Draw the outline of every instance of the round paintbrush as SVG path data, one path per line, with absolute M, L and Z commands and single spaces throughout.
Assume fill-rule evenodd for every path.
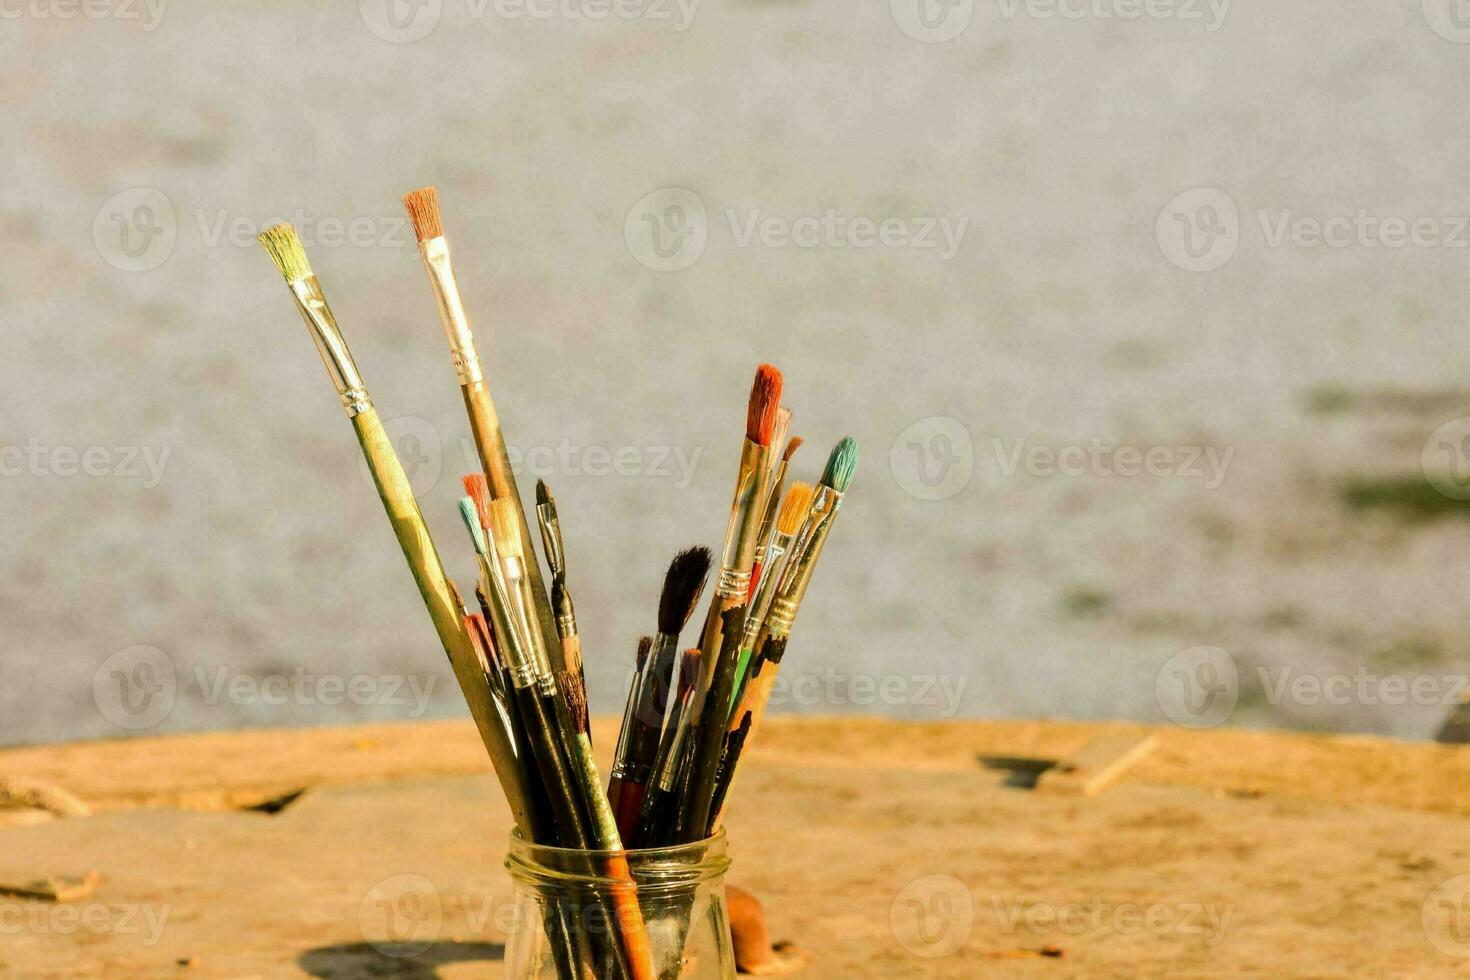
M 728 719 L 728 706 L 734 689 L 760 515 L 769 469 L 770 444 L 776 423 L 783 381 L 780 371 L 765 363 L 757 371 L 747 408 L 746 436 L 716 592 L 701 646 L 704 656 L 705 691 L 696 694 L 696 713 L 698 718 L 691 747 L 689 787 L 680 820 L 682 843 L 700 839 L 707 823 Z
M 669 702 L 679 635 L 693 614 L 711 567 L 712 555 L 708 548 L 696 547 L 681 552 L 672 560 L 666 574 L 658 608 L 658 631 L 653 639 L 646 675 L 626 723 L 628 732 L 618 741 L 624 748 L 613 776 L 621 785 L 617 792 L 616 810 L 620 829 L 626 834 L 634 833 L 651 769 L 659 748 L 660 736 Z

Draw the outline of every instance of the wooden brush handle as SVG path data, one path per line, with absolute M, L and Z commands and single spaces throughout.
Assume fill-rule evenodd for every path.
M 353 416 L 351 420 L 387 515 L 493 765 L 518 827 L 526 834 L 533 832 L 533 822 L 516 762 L 515 751 L 502 728 L 485 679 L 442 564 L 399 459 L 375 409 L 369 407 Z
M 567 668 L 561 645 L 550 641 L 558 635 L 556 622 L 531 536 L 495 409 L 488 388 L 482 380 L 461 387 L 473 436 L 485 474 L 494 498 L 509 497 L 514 502 L 535 612 L 540 624 L 542 636 L 547 638 L 548 653 L 553 673 L 559 673 Z

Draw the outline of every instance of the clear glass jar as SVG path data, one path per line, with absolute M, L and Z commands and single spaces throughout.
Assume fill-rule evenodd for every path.
M 506 976 L 518 980 L 618 980 L 710 980 L 735 977 L 736 971 L 724 889 L 724 876 L 730 862 L 723 830 L 706 841 L 672 847 L 620 852 L 575 850 L 531 844 L 512 833 L 506 864 L 515 885 L 515 914 L 506 951 Z

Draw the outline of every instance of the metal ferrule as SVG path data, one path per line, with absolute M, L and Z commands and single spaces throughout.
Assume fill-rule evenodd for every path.
M 671 745 L 671 749 L 664 763 L 663 769 L 656 775 L 658 789 L 666 792 L 671 791 L 679 768 L 678 761 L 682 755 L 682 748 L 691 727 L 686 724 L 682 724 L 675 730 Z
M 570 601 L 568 598 L 565 610 L 559 610 L 556 614 L 556 625 L 559 637 L 567 639 L 578 635 L 575 613 L 570 606 Z
M 716 587 L 717 594 L 725 599 L 745 598 L 748 593 L 766 487 L 770 476 L 769 457 L 770 449 L 746 438 L 743 444 L 739 472 L 723 549 L 720 574 Z
M 760 583 L 746 619 L 742 643 L 742 648 L 753 649 L 763 621 L 776 593 L 776 586 L 778 579 L 778 564 L 789 549 L 792 541 L 792 536 L 779 534 L 774 535 L 767 551 L 767 559 L 764 565 Z
M 774 454 L 774 448 L 777 442 L 773 441 L 772 457 L 776 460 L 771 467 L 771 478 L 764 496 L 763 514 L 758 533 L 755 557 L 756 562 L 764 563 L 765 559 L 766 544 L 770 537 L 781 502 L 780 498 L 783 492 L 787 469 L 787 462 Z
M 501 565 L 518 625 L 527 644 L 529 658 L 537 683 L 544 693 L 555 693 L 555 682 L 548 653 L 540 627 L 540 623 L 532 604 L 529 582 L 527 578 L 524 561 L 519 558 L 501 556 Z M 551 688 L 549 692 L 544 689 L 549 682 Z
M 483 381 L 483 375 L 468 321 L 453 272 L 447 240 L 441 236 L 420 243 L 420 251 L 431 280 L 436 301 L 449 343 L 459 383 L 464 386 Z
M 796 614 L 803 599 L 821 551 L 841 504 L 844 495 L 825 485 L 819 485 L 809 516 L 802 527 L 792 548 L 790 557 L 782 571 L 776 595 L 762 628 L 774 636 L 789 636 Z
M 488 598 L 500 652 L 513 687 L 519 690 L 532 686 L 536 679 L 533 659 L 526 649 L 523 637 L 516 622 L 515 609 L 509 597 L 507 586 L 498 569 L 495 556 L 492 552 L 482 558 L 482 586 Z
M 549 568 L 555 577 L 561 577 L 565 570 L 565 557 L 562 536 L 557 512 L 553 503 L 537 504 L 538 522 Z
M 297 304 L 342 401 L 348 418 L 352 418 L 372 407 L 371 399 L 350 352 L 332 314 L 316 276 L 309 276 L 291 281 L 289 285 Z

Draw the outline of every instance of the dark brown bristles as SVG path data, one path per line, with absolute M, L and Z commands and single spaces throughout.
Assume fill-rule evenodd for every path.
M 488 531 L 490 524 L 490 506 L 492 498 L 486 477 L 482 472 L 465 475 L 462 479 L 462 484 L 466 493 L 474 503 L 480 520 L 481 526 Z
M 658 607 L 658 632 L 670 636 L 677 636 L 685 626 L 692 614 L 704 587 L 713 559 L 711 551 L 704 547 L 695 547 L 680 552 L 671 562 L 667 572 Z
M 564 671 L 559 674 L 560 686 L 568 707 L 575 734 L 587 734 L 589 730 L 589 713 L 587 695 L 581 678 L 573 671 Z
M 783 380 L 781 372 L 772 365 L 763 364 L 758 367 L 748 403 L 746 436 L 749 440 L 763 446 L 770 446 L 780 404 Z
M 430 186 L 410 192 L 404 196 L 403 201 L 407 209 L 414 228 L 417 240 L 421 242 L 443 236 L 441 218 L 436 187 Z
M 798 436 L 792 436 L 788 442 L 783 452 L 782 459 L 783 462 L 789 462 L 792 457 L 802 444 L 804 440 Z
M 699 677 L 702 652 L 700 648 L 694 647 L 685 651 L 681 656 L 678 683 L 677 695 L 681 700 L 689 695 Z
M 648 636 L 642 636 L 639 641 L 636 657 L 636 668 L 640 673 L 644 670 L 647 660 L 652 648 L 653 638 Z

